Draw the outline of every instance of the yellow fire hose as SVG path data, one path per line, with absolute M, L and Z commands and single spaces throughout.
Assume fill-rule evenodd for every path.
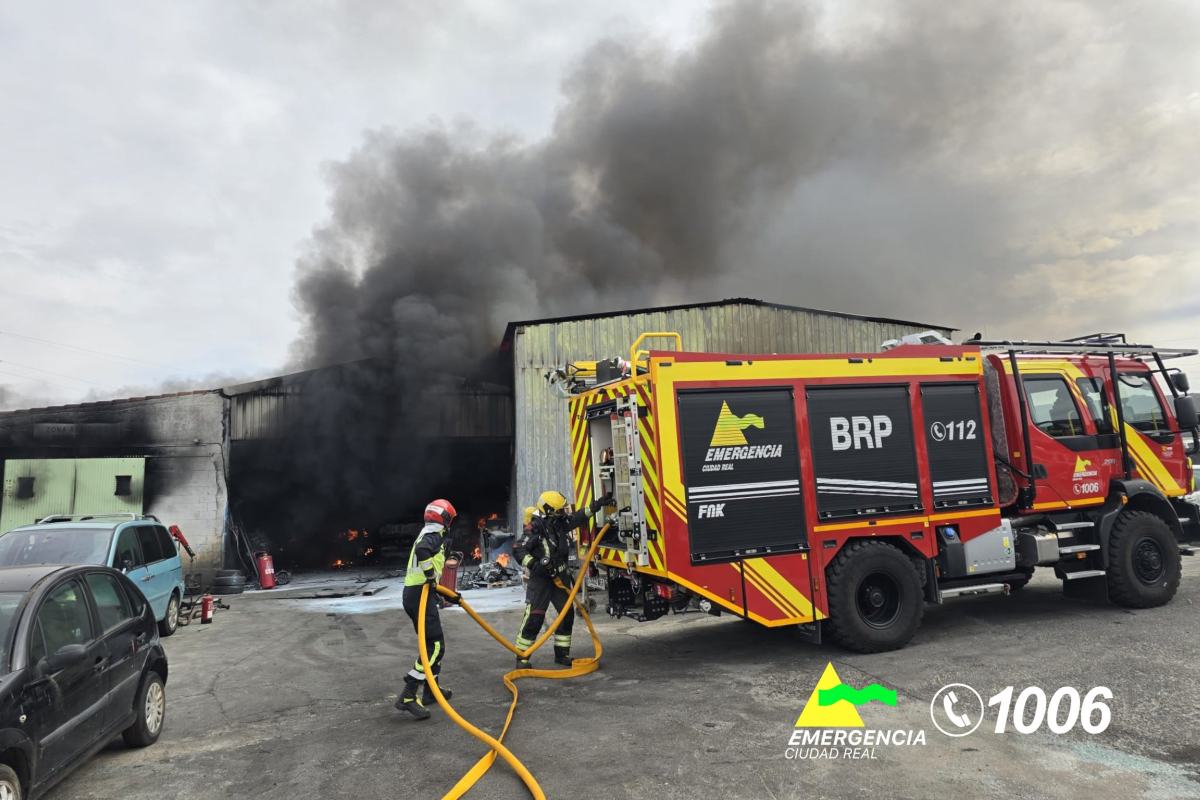
M 439 593 L 454 600 L 494 639 L 517 656 L 527 658 L 540 648 L 555 632 L 572 606 L 577 608 L 589 630 L 594 648 L 594 656 L 574 660 L 570 669 L 516 669 L 506 673 L 502 680 L 513 696 L 499 737 L 494 738 L 462 717 L 445 698 L 432 671 L 425 639 L 425 614 L 430 592 L 428 583 L 422 589 L 418 619 L 418 648 L 427 682 L 438 704 L 458 726 L 488 746 L 490 750 L 443 796 L 443 800 L 457 800 L 473 787 L 491 767 L 498 754 L 513 769 L 536 800 L 545 800 L 545 794 L 527 767 L 502 743 L 514 716 L 518 698 L 518 690 L 514 681 L 524 678 L 565 679 L 587 674 L 598 669 L 602 646 L 587 611 L 574 600 L 586 576 L 587 567 L 598 549 L 599 543 L 609 526 L 605 525 L 595 536 L 582 563 L 579 573 L 555 619 L 542 635 L 528 649 L 520 650 L 488 624 L 461 596 L 442 586 L 435 586 Z M 556 578 L 555 583 L 560 588 L 567 588 Z

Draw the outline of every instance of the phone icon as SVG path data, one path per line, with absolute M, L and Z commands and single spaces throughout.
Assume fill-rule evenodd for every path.
M 946 693 L 943 697 L 943 709 L 948 719 L 956 726 L 962 728 L 967 728 L 971 727 L 971 722 L 966 714 L 959 714 L 954 708 L 959 703 L 956 693 L 952 690 Z
M 930 701 L 930 712 L 932 721 L 939 731 L 947 736 L 954 737 L 966 736 L 974 732 L 982 723 L 986 714 L 986 708 L 981 695 L 972 687 L 963 683 L 953 683 L 941 687 Z

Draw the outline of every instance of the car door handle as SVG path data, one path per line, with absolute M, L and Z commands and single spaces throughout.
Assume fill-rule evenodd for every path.
M 101 673 L 103 670 L 107 661 L 107 657 L 98 657 L 95 662 L 93 669 L 94 673 Z
M 145 576 L 141 578 L 142 583 L 143 582 L 148 582 L 153 579 L 151 578 L 154 576 L 148 575 Z

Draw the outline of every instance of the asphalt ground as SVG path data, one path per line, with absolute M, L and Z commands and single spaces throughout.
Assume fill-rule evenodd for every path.
M 770 630 L 727 616 L 688 615 L 644 623 L 596 618 L 605 651 L 601 671 L 570 681 L 526 681 L 509 743 L 553 798 L 928 798 L 933 797 L 1082 798 L 1200 798 L 1200 558 L 1189 558 L 1179 594 L 1166 608 L 1134 611 L 1065 598 L 1049 569 L 1013 596 L 964 598 L 928 610 L 913 644 L 898 652 L 864 656 L 800 641 L 792 631 Z M 54 800 L 192 798 L 438 798 L 485 750 L 435 709 L 431 720 L 417 723 L 391 706 L 415 650 L 410 623 L 400 610 L 347 614 L 282 599 L 232 598 L 233 607 L 209 626 L 192 625 L 165 642 L 170 662 L 166 729 L 159 743 L 144 750 L 129 750 L 118 740 L 50 793 Z M 995 709 L 977 731 L 955 739 L 938 732 L 930 717 L 931 700 L 942 685 L 956 682 L 971 684 L 985 699 L 1005 688 L 1110 687 L 1112 722 L 1104 733 L 1038 731 L 994 733 Z M 876 746 L 863 758 L 787 758 L 792 727 L 828 662 L 855 688 L 877 681 L 898 691 L 895 707 L 872 702 L 859 709 L 867 728 L 925 730 L 925 744 Z M 449 645 L 443 682 L 455 690 L 455 706 L 466 718 L 495 731 L 509 699 L 499 677 L 513 660 L 458 610 L 443 615 Z M 500 762 L 469 796 L 499 800 L 528 797 L 514 775 Z M 521 614 L 511 610 L 487 615 L 499 629 L 515 633 Z M 586 638 L 577 638 L 576 656 L 586 654 Z

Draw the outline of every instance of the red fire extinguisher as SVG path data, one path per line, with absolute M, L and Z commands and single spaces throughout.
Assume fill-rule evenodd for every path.
M 256 555 L 256 563 L 260 588 L 265 590 L 275 588 L 276 585 L 275 572 L 272 558 L 268 552 L 258 552 Z
M 205 593 L 201 599 L 201 624 L 211 624 L 213 620 L 214 604 L 214 599 L 211 594 Z

